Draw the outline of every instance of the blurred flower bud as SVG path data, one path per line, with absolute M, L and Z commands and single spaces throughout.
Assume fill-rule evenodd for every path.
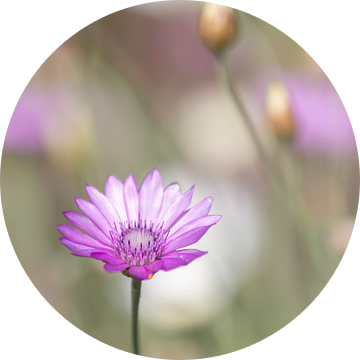
M 291 109 L 287 90 L 282 82 L 278 81 L 273 81 L 269 83 L 267 91 L 265 97 L 265 108 L 266 116 L 270 125 L 270 126 L 279 140 L 290 140 L 294 137 L 296 129 L 294 120 Z
M 226 49 L 236 38 L 238 34 L 238 22 L 237 15 L 234 9 L 221 5 L 210 3 L 205 3 L 200 14 L 199 25 L 199 35 L 204 45 L 214 52 L 218 53 Z

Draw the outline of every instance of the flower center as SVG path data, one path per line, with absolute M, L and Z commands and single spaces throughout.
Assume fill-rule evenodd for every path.
M 130 265 L 137 266 L 147 265 L 153 263 L 155 260 L 160 258 L 167 235 L 159 224 L 155 224 L 151 222 L 148 224 L 143 220 L 120 223 L 119 230 L 114 223 L 114 229 L 110 231 L 112 242 L 116 256 Z

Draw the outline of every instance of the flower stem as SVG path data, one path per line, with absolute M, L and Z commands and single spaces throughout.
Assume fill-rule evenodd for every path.
M 238 93 L 234 85 L 227 63 L 225 53 L 219 53 L 216 57 L 219 76 L 232 101 L 245 124 L 261 161 L 266 175 L 274 188 L 278 188 L 279 196 L 285 197 L 282 192 L 283 187 L 287 185 L 282 173 L 276 163 L 269 154 L 269 152 L 264 145 L 255 128 L 250 115 L 246 107 Z
M 276 191 L 277 195 L 281 198 L 282 202 L 288 206 L 287 197 L 283 192 L 284 186 L 287 190 L 287 184 L 280 169 L 278 167 L 276 162 L 271 157 L 268 150 L 266 149 L 255 128 L 252 120 L 241 97 L 238 94 L 231 77 L 227 63 L 225 53 L 219 53 L 216 57 L 220 80 L 222 81 L 224 87 L 228 93 L 238 112 L 247 127 L 249 134 L 257 151 L 262 164 L 264 172 L 272 186 Z
M 231 77 L 226 61 L 226 57 L 224 53 L 219 53 L 216 57 L 220 78 L 222 81 L 225 88 L 229 93 L 232 100 L 241 116 L 242 117 L 251 137 L 259 154 L 261 159 L 264 163 L 268 163 L 268 158 L 266 152 L 260 139 L 253 125 L 249 114 L 246 108 L 241 99 L 238 95 Z
M 235 87 L 231 77 L 224 53 L 219 53 L 216 57 L 220 78 L 223 84 L 245 124 L 248 130 L 263 165 L 264 171 L 275 193 L 278 197 L 280 202 L 286 211 L 286 215 L 289 216 L 295 228 L 302 236 L 306 249 L 305 253 L 312 266 L 318 267 L 319 275 L 327 280 L 330 273 L 334 271 L 332 264 L 329 264 L 329 260 L 313 229 L 309 230 L 310 224 L 304 202 L 293 187 L 288 183 L 283 174 L 282 170 L 274 160 L 267 150 L 259 136 L 254 126 L 253 121 Z M 321 265 L 316 263 L 316 260 L 321 261 Z
M 133 277 L 131 284 L 131 289 L 132 311 L 132 331 L 133 349 L 133 353 L 137 355 L 141 354 L 140 353 L 139 351 L 138 320 L 138 314 L 139 304 L 141 289 L 141 280 L 135 279 Z

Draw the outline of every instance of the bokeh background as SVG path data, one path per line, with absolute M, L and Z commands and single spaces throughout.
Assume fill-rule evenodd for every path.
M 74 257 L 60 242 L 56 225 L 66 222 L 61 211 L 76 210 L 74 196 L 86 198 L 84 184 L 88 183 L 102 190 L 108 175 L 113 174 L 122 180 L 131 172 L 139 182 L 156 166 L 161 170 L 164 186 L 177 181 L 184 192 L 196 184 L 193 204 L 208 196 L 215 198 L 211 213 L 223 215 L 223 219 L 202 238 L 196 247 L 210 253 L 188 266 L 168 273 L 159 272 L 151 281 L 144 282 L 140 308 L 142 354 L 150 357 L 179 359 L 211 357 L 238 350 L 255 343 L 276 332 L 300 314 L 322 290 L 339 263 L 350 238 L 357 210 L 359 193 L 359 163 L 355 140 L 348 117 L 339 97 L 324 73 L 306 52 L 280 31 L 266 23 L 245 13 L 239 13 L 243 31 L 242 40 L 228 52 L 228 59 L 233 82 L 241 95 L 267 148 L 284 170 L 295 196 L 302 198 L 307 227 L 314 236 L 304 239 L 289 219 L 267 179 L 246 127 L 219 80 L 215 58 L 200 42 L 197 32 L 198 19 L 202 4 L 198 2 L 164 2 L 142 5 L 117 12 L 86 27 L 58 48 L 44 63 L 34 76 L 22 95 L 11 119 L 3 150 L 1 178 L 2 205 L 9 235 L 19 259 L 30 279 L 45 298 L 58 312 L 84 332 L 110 345 L 131 352 L 130 323 L 130 280 L 120 274 L 105 274 L 99 261 Z M 274 100 L 268 96 L 269 85 L 275 80 L 281 82 L 286 90 L 296 129 L 294 139 L 277 144 L 269 123 L 268 103 Z

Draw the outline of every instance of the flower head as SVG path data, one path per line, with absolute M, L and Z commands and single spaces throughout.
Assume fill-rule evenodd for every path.
M 280 81 L 273 80 L 268 85 L 267 92 L 265 98 L 265 110 L 270 126 L 276 137 L 280 140 L 288 141 L 293 139 L 295 135 L 296 129 L 295 122 L 293 118 L 292 111 L 290 107 L 290 102 L 288 93 L 286 88 L 284 84 Z
M 293 137 L 289 139 L 294 150 L 300 152 L 304 152 L 321 153 L 329 155 L 335 154 L 340 155 L 347 155 L 356 152 L 356 143 L 350 120 L 339 96 L 330 81 L 326 77 L 317 78 L 311 77 L 307 74 L 289 72 L 285 72 L 282 77 L 282 81 L 283 91 L 286 91 L 286 97 L 281 99 L 283 116 L 287 117 L 286 122 L 276 124 L 283 127 L 282 131 L 284 135 L 290 135 L 293 131 Z M 268 117 L 269 115 L 269 100 L 267 91 L 269 83 L 273 82 L 274 77 L 272 73 L 261 74 L 261 78 L 255 86 L 255 103 L 258 108 L 262 108 Z
M 199 35 L 204 45 L 212 51 L 216 52 L 220 52 L 228 48 L 235 41 L 238 36 L 238 27 L 239 27 L 237 15 L 234 9 L 222 5 L 211 3 L 205 3 L 200 14 L 199 25 Z
M 217 215 L 208 215 L 212 202 L 212 198 L 207 198 L 198 204 L 187 210 L 190 204 L 194 187 L 182 195 L 178 183 L 173 183 L 163 190 L 160 172 L 155 168 L 144 180 L 140 190 L 132 174 L 128 175 L 124 183 L 111 174 L 105 185 L 105 195 L 100 192 L 92 186 L 86 185 L 86 191 L 90 202 L 75 197 L 76 204 L 84 215 L 70 211 L 64 212 L 64 216 L 73 224 L 89 234 L 84 233 L 72 226 L 64 224 L 57 227 L 63 236 L 60 241 L 71 250 L 73 255 L 96 258 L 105 262 L 104 270 L 110 273 L 122 272 L 126 275 L 142 280 L 151 279 L 156 272 L 160 270 L 168 271 L 187 264 L 206 253 L 202 251 L 193 249 L 181 249 L 197 242 L 206 232 L 209 228 L 220 220 L 221 216 Z

